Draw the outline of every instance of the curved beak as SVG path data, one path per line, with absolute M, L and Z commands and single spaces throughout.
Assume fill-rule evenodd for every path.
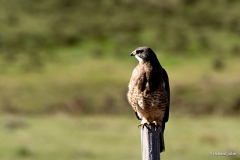
M 136 55 L 136 51 L 134 51 L 129 55 L 131 56 L 135 56 Z

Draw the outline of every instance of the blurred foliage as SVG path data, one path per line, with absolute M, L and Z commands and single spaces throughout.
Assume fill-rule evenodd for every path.
M 1 0 L 0 5 L 0 110 L 1 114 L 0 125 L 1 132 L 0 159 L 8 160 L 17 159 L 94 159 L 135 159 L 141 156 L 140 151 L 139 132 L 134 113 L 126 98 L 127 86 L 132 71 L 138 60 L 129 57 L 130 52 L 137 47 L 145 45 L 149 46 L 154 50 L 169 76 L 171 92 L 170 118 L 165 132 L 166 146 L 167 151 L 161 155 L 165 159 L 214 159 L 214 156 L 209 156 L 209 152 L 235 152 L 239 151 L 239 129 L 240 101 L 240 74 L 239 70 L 240 52 L 240 1 L 234 0 L 111 0 Z M 229 159 L 240 159 L 238 152 L 237 156 L 225 157 Z
M 1 54 L 5 54 L 6 59 L 11 60 L 16 59 L 18 53 L 29 53 L 29 57 L 35 59 L 31 54 L 36 55 L 47 48 L 62 46 L 69 46 L 77 44 L 81 44 L 88 40 L 96 41 L 100 46 L 93 46 L 100 52 L 108 45 L 113 46 L 115 52 L 119 53 L 125 48 L 129 48 L 133 46 L 148 45 L 154 48 L 175 54 L 186 54 L 222 52 L 236 54 L 240 55 L 240 49 L 239 45 L 240 39 L 240 2 L 236 0 L 216 0 L 212 1 L 206 0 L 172 0 L 166 1 L 162 0 L 158 1 L 132 0 L 100 0 L 88 1 L 66 0 L 37 0 L 33 1 L 29 0 L 2 0 L 0 3 L 0 46 Z
M 18 72 L 14 66 L 11 71 L 0 74 L 0 110 L 6 113 L 27 114 L 55 114 L 60 112 L 73 115 L 92 114 L 131 114 L 133 117 L 133 111 L 126 98 L 127 86 L 131 73 L 137 62 L 135 58 L 128 56 L 128 59 L 118 60 L 114 58 L 94 59 L 96 58 L 86 57 L 82 59 L 80 55 L 73 56 L 74 52 L 78 52 L 78 47 L 73 50 L 67 50 L 59 51 L 59 53 L 67 51 L 67 55 L 57 62 L 51 63 L 44 67 L 42 71 L 34 72 Z M 203 114 L 234 115 L 239 116 L 240 112 L 240 105 L 239 101 L 240 97 L 240 72 L 236 72 L 239 68 L 239 59 L 226 57 L 224 60 L 225 67 L 216 70 L 212 63 L 214 58 L 204 57 L 177 57 L 169 56 L 165 57 L 162 55 L 158 54 L 162 64 L 167 71 L 170 79 L 171 95 L 171 113 L 178 112 L 186 114 L 202 115 Z M 68 57 L 70 53 L 72 58 Z
M 82 113 L 130 113 L 131 108 L 126 100 L 127 85 L 131 72 L 135 65 L 134 60 L 128 60 L 128 54 L 138 46 L 149 45 L 158 55 L 160 61 L 169 73 L 172 93 L 172 109 L 198 114 L 205 113 L 238 114 L 240 106 L 239 79 L 238 66 L 240 54 L 240 2 L 236 0 L 171 0 L 167 1 L 161 0 L 157 1 L 151 0 L 98 0 L 90 1 L 68 0 L 10 0 L 0 0 L 0 90 L 0 110 L 12 113 L 55 113 L 59 111 L 77 114 Z

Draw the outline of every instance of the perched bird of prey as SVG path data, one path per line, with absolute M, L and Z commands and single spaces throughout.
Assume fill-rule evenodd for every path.
M 163 133 L 165 128 L 165 124 L 168 120 L 169 114 L 170 90 L 167 72 L 162 67 L 157 58 L 157 57 L 150 47 L 139 47 L 129 55 L 134 56 L 140 62 L 134 69 L 128 86 L 129 90 L 127 94 L 127 98 L 135 113 L 137 117 L 141 122 L 138 126 L 143 126 L 147 124 L 154 123 L 156 127 L 160 129 L 160 143 L 161 152 L 165 149 L 164 144 Z

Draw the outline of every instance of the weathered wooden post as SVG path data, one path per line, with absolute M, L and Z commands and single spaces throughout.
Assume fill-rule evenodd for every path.
M 141 127 L 141 140 L 142 156 L 142 160 L 160 160 L 160 130 L 155 128 L 155 126 L 154 124 L 150 124 Z

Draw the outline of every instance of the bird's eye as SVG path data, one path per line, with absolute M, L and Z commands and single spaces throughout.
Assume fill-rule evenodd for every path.
M 142 53 L 144 51 L 142 50 L 138 50 L 137 49 L 136 54 Z

